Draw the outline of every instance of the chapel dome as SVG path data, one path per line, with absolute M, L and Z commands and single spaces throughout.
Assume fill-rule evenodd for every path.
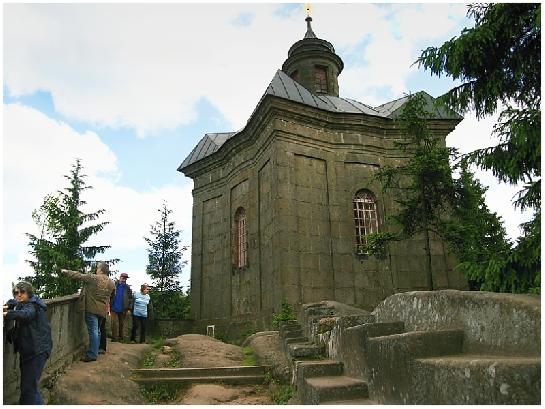
M 317 37 L 313 31 L 311 26 L 312 18 L 309 15 L 305 20 L 307 24 L 307 30 L 303 39 L 298 41 L 291 46 L 288 52 L 288 57 L 282 67 L 282 71 L 298 82 L 311 92 L 318 95 L 324 95 L 339 96 L 338 76 L 342 71 L 344 67 L 343 61 L 335 52 L 333 45 L 327 41 Z

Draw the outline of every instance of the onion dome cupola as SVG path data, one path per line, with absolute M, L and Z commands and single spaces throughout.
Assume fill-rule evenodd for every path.
M 307 23 L 307 30 L 303 39 L 298 41 L 291 46 L 288 52 L 288 58 L 283 64 L 282 71 L 316 95 L 324 95 L 339 96 L 338 76 L 344 68 L 344 64 L 340 57 L 336 54 L 333 45 L 325 40 L 317 38 L 313 31 L 311 26 L 312 18 L 309 15 L 305 20 Z

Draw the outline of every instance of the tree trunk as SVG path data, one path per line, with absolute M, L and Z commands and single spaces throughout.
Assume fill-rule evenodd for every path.
M 432 269 L 431 249 L 430 242 L 430 237 L 429 232 L 427 228 L 426 227 L 424 231 L 425 241 L 426 263 L 427 277 L 427 285 L 429 290 L 434 290 L 433 286 Z

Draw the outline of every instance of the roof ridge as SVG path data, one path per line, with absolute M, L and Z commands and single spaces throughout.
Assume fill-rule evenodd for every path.
M 406 95 L 390 101 L 384 103 L 372 109 L 376 109 L 386 105 L 389 104 L 396 102 L 404 98 L 405 98 L 409 97 Z
M 305 99 L 300 91 L 303 90 L 307 92 L 312 96 L 312 92 L 311 94 L 306 88 L 290 77 L 284 72 L 281 70 L 278 71 L 283 75 L 279 75 L 279 79 L 281 80 L 282 84 L 286 90 L 286 93 L 288 97 L 288 99 L 293 101 L 293 99 L 289 98 L 290 96 L 287 90 L 286 86 L 284 82 L 284 78 L 292 82 L 298 93 L 301 99 L 301 101 L 295 101 L 305 104 Z M 314 99 L 314 103 L 318 109 L 318 105 Z
M 376 108 L 373 107 L 360 101 L 356 100 L 352 98 L 340 98 L 350 103 L 352 103 L 352 101 L 362 105 L 370 109 L 371 109 L 376 112 L 379 113 L 376 109 Z
M 332 96 L 328 95 L 319 95 L 321 96 L 316 95 L 316 98 L 323 102 L 327 105 L 329 105 L 333 107 L 333 110 L 334 108 L 336 112 L 340 112 L 339 106 L 338 108 L 333 101 L 329 99 Z
M 301 84 L 300 85 L 297 81 L 290 77 L 294 84 L 294 86 L 301 99 L 302 100 L 300 101 L 304 103 L 304 99 L 302 95 L 300 90 Z
M 288 97 L 288 101 L 290 98 L 289 98 L 290 96 L 287 89 L 286 84 L 285 86 L 284 81 L 281 75 L 279 75 L 279 79 L 283 87 L 287 97 Z
M 361 108 L 355 105 L 352 101 L 352 100 L 344 98 L 340 98 L 355 108 L 362 113 L 364 113 L 361 109 Z M 357 102 L 359 101 L 354 101 Z M 375 111 L 374 108 L 373 110 Z

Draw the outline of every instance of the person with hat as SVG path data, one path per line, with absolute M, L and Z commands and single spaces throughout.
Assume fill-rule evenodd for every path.
M 8 342 L 13 343 L 15 352 L 20 354 L 20 397 L 19 404 L 41 405 L 44 403 L 39 389 L 39 382 L 46 362 L 52 351 L 52 342 L 51 329 L 46 314 L 47 306 L 39 296 L 35 295 L 32 285 L 28 282 L 22 281 L 17 284 L 13 290 L 14 299 L 9 300 L 4 307 L 3 316 L 5 320 L 11 320 L 15 321 L 15 326 L 9 329 L 6 337 Z
M 98 356 L 100 341 L 100 319 L 107 315 L 107 303 L 110 295 L 115 288 L 114 283 L 109 277 L 109 265 L 104 262 L 98 262 L 96 270 L 96 274 L 84 274 L 80 272 L 63 269 L 61 269 L 61 273 L 71 278 L 80 280 L 85 282 L 80 294 L 80 309 L 85 310 L 85 321 L 87 326 L 89 337 L 89 347 L 82 361 L 87 362 L 96 361 Z
M 123 341 L 124 335 L 124 325 L 125 317 L 129 315 L 132 308 L 133 298 L 133 294 L 127 282 L 129 277 L 127 273 L 122 273 L 119 279 L 115 283 L 115 291 L 110 299 L 111 317 L 112 342 L 119 342 Z

